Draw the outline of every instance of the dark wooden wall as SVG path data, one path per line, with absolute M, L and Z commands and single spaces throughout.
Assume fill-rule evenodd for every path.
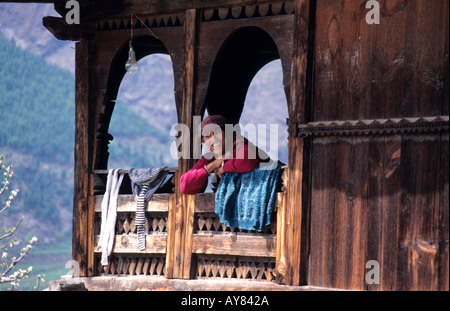
M 448 181 L 448 131 L 444 133 L 409 132 L 401 133 L 334 135 L 313 138 L 312 142 L 311 167 L 311 211 L 309 284 L 337 288 L 379 290 L 448 290 Z M 317 4 L 314 51 L 313 121 L 388 119 L 448 115 L 448 56 L 449 2 L 444 0 L 422 1 L 380 1 L 382 17 L 380 25 L 368 25 L 365 21 L 365 1 L 332 1 L 318 0 Z M 365 283 L 365 276 L 370 270 L 364 266 L 369 259 L 378 261 L 381 269 L 379 285 Z

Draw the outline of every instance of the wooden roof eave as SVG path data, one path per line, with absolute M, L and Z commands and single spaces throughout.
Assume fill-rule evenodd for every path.
M 67 24 L 64 18 L 51 16 L 47 16 L 43 18 L 43 24 L 58 40 L 78 41 L 82 38 L 88 38 L 93 36 L 95 28 L 90 23 L 70 24 L 72 25 Z

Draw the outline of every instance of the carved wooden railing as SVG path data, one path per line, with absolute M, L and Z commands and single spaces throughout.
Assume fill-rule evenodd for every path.
M 195 210 L 192 234 L 192 254 L 193 270 L 192 277 L 205 279 L 218 278 L 248 279 L 262 281 L 271 281 L 275 279 L 275 271 L 277 252 L 277 214 L 285 196 L 286 174 L 282 173 L 283 180 L 280 184 L 277 194 L 277 199 L 272 222 L 263 232 L 258 232 L 227 227 L 214 212 L 215 208 L 215 193 L 203 193 L 195 196 Z M 168 215 L 171 193 L 155 193 L 146 206 L 146 247 L 145 251 L 139 251 L 137 245 L 137 232 L 134 222 L 136 203 L 132 194 L 120 194 L 118 198 L 115 242 L 108 266 L 100 265 L 101 249 L 97 246 L 101 227 L 101 206 L 103 195 L 99 193 L 94 196 L 95 211 L 94 232 L 95 274 L 119 276 L 138 275 L 165 276 L 167 249 L 174 246 L 167 244 Z M 105 171 L 96 171 L 97 174 L 105 174 Z

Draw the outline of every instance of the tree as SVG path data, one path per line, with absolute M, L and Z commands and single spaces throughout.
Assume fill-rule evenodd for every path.
M 16 266 L 28 253 L 37 239 L 34 235 L 25 247 L 22 248 L 18 258 L 14 257 L 10 258 L 7 251 L 14 246 L 18 246 L 19 242 L 17 238 L 13 237 L 23 219 L 23 215 L 17 223 L 15 227 L 4 229 L 2 233 L 0 233 L 0 252 L 1 256 L 0 263 L 0 284 L 5 283 L 11 283 L 11 291 L 17 286 L 22 279 L 27 278 L 34 268 L 31 266 L 26 269 L 15 269 Z M 8 186 L 13 175 L 12 165 L 6 166 L 3 163 L 3 156 L 0 154 L 0 174 L 3 170 L 4 180 L 0 189 L 0 198 L 8 190 Z M 11 191 L 7 199 L 0 208 L 0 217 L 11 205 L 11 203 L 18 193 L 20 189 L 16 189 Z M 38 284 L 36 289 L 38 289 L 40 281 L 40 276 L 38 276 Z

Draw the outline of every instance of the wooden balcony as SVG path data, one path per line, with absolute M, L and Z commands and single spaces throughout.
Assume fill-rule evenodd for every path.
M 222 223 L 215 213 L 215 192 L 193 195 L 194 213 L 193 221 L 185 225 L 190 225 L 192 230 L 190 254 L 184 254 L 191 259 L 190 279 L 213 279 L 240 280 L 266 282 L 274 282 L 276 278 L 277 240 L 277 215 L 282 211 L 285 194 L 283 184 L 280 180 L 275 209 L 272 218 L 272 223 L 261 232 L 231 228 Z M 136 209 L 136 201 L 131 193 L 119 193 L 117 208 L 116 232 L 113 250 L 109 258 L 109 263 L 106 267 L 100 264 L 101 250 L 98 243 L 101 227 L 101 207 L 103 196 L 99 190 L 94 197 L 94 269 L 93 277 L 107 276 L 114 277 L 146 276 L 151 277 L 171 277 L 167 275 L 168 261 L 167 254 L 177 247 L 176 243 L 170 242 L 169 234 L 170 230 L 181 223 L 170 223 L 169 211 L 174 203 L 175 193 L 155 193 L 146 206 L 146 248 L 143 252 L 138 250 L 137 231 L 134 221 Z M 124 180 L 123 192 L 127 191 L 127 181 Z M 285 180 L 286 175 L 282 174 Z

